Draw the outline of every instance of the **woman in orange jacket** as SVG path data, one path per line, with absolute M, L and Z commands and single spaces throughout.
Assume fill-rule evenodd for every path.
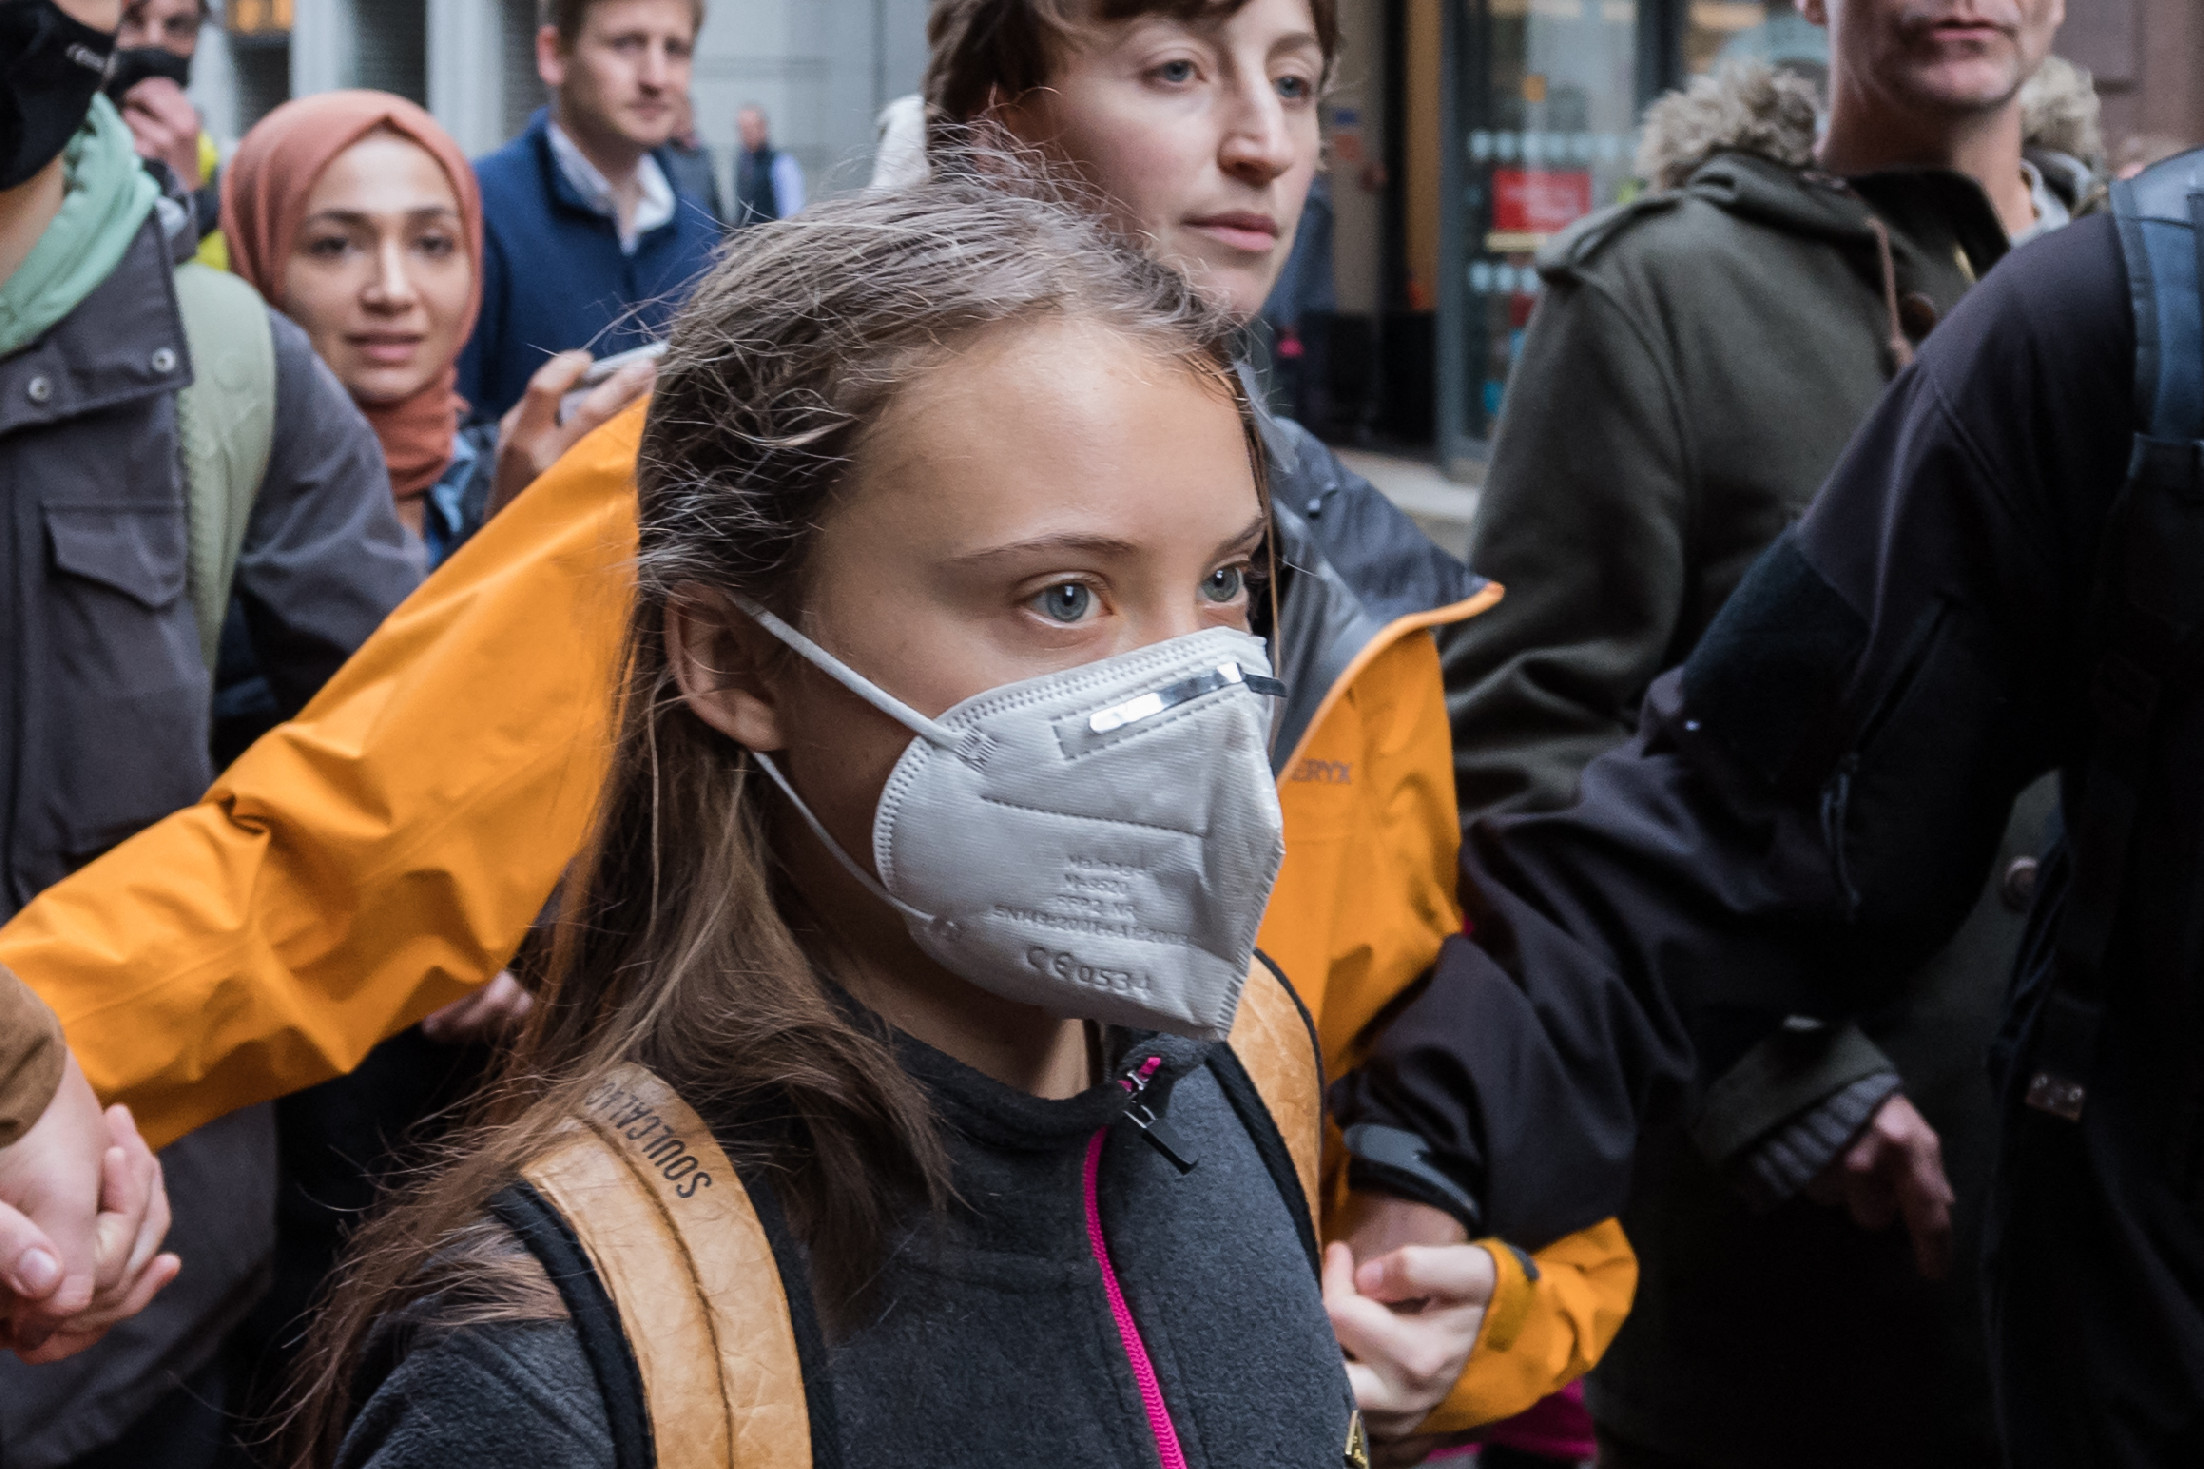
M 600 718 L 631 585 L 639 411 L 589 438 L 404 605 L 303 716 L 260 743 L 195 808 L 165 822 L 53 889 L 0 934 L 0 957 L 51 1002 L 95 1085 L 132 1103 L 156 1143 L 228 1110 L 345 1070 L 374 1042 L 496 974 L 556 884 L 595 802 L 608 740 Z M 1462 918 L 1453 887 L 1458 836 L 1438 660 L 1426 628 L 1476 612 L 1494 597 L 1298 427 L 1273 423 L 1266 434 L 1283 576 L 1275 634 L 1291 697 L 1274 748 L 1289 854 L 1260 937 L 1314 1012 L 1330 1074 L 1351 1067 L 1382 1008 L 1419 978 Z M 1222 17 L 1182 22 L 1175 6 L 1063 30 L 1041 0 L 940 0 L 934 18 L 933 98 L 952 117 L 971 102 L 1079 165 L 1107 192 L 1122 223 L 1251 315 L 1285 257 L 1318 151 L 1313 99 L 1331 60 L 1331 4 L 1249 0 Z M 1380 1430 L 1450 1432 L 1509 1415 L 1588 1368 L 1621 1322 L 1636 1267 L 1612 1220 L 1557 1240 L 1487 1241 L 1491 1277 L 1458 1283 L 1475 1349 L 1416 1379 L 1401 1371 L 1400 1333 L 1441 1324 L 1393 1314 L 1384 1300 L 1440 1293 L 1417 1273 L 1436 1256 L 1369 1245 L 1467 1238 L 1477 1201 L 1447 1209 L 1347 1194 L 1347 1156 L 1335 1135 L 1326 1170 L 1327 1233 L 1364 1219 L 1360 1270 L 1335 1255 L 1328 1273 L 1336 1323 L 1366 1369 L 1359 1384 Z

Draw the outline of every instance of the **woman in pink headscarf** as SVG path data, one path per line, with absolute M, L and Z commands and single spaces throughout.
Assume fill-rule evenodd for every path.
M 248 133 L 223 177 L 222 221 L 234 270 L 304 327 L 317 352 L 362 409 L 382 442 L 401 519 L 424 538 L 433 567 L 567 446 L 649 385 L 648 365 L 616 377 L 591 394 L 563 424 L 546 407 L 587 368 L 587 353 L 563 354 L 545 367 L 531 395 L 502 425 L 466 424 L 466 403 L 454 392 L 455 365 L 480 308 L 482 210 L 473 171 L 453 139 L 425 110 L 395 95 L 354 89 L 303 98 L 278 107 Z

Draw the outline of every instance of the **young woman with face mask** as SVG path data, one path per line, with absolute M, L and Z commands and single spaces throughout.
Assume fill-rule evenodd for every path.
M 1280 556 L 1278 662 L 1292 697 L 1275 749 L 1288 809 L 1289 865 L 1261 937 L 1316 1012 L 1330 1076 L 1356 1068 L 1384 1009 L 1426 972 L 1461 918 L 1450 890 L 1458 834 L 1444 730 L 1434 727 L 1441 673 L 1424 630 L 1475 612 L 1452 565 L 1384 498 L 1297 425 L 1272 420 L 1264 427 Z M 1337 55 L 1334 0 L 935 0 L 925 97 L 938 159 L 970 125 L 999 126 L 1073 171 L 1096 189 L 1115 231 L 1185 273 L 1243 324 L 1257 315 L 1286 264 L 1322 152 L 1317 103 Z M 1356 1128 L 1327 1157 L 1334 1207 L 1324 1223 L 1335 1243 L 1327 1292 L 1372 1428 L 1380 1437 L 1459 1430 L 1503 1416 L 1589 1367 L 1619 1325 L 1634 1282 L 1634 1262 L 1615 1222 L 1589 1220 L 1540 1180 L 1512 1180 L 1504 1197 L 1432 1163 L 1424 1140 L 1390 1128 Z M 1481 1233 L 1501 1219 L 1510 1231 L 1454 1277 L 1447 1253 L 1417 1250 Z M 1337 692 L 1368 715 L 1301 725 L 1294 716 Z M 1521 1249 L 1541 1251 L 1543 1289 L 1527 1303 Z M 1387 760 L 1386 752 L 1420 742 L 1430 761 Z M 1479 1308 L 1490 1302 L 1498 1325 L 1486 1331 Z
M 206 806 L 78 876 L 67 908 L 34 909 L 0 937 L 0 957 L 40 988 L 155 1132 L 347 1068 L 370 1043 L 497 971 L 575 853 L 603 768 L 602 739 L 576 711 L 601 703 L 630 574 L 638 416 L 630 414 L 583 444 L 439 574 L 342 676 L 311 719 L 280 728 L 234 768 Z M 1260 938 L 1311 1005 L 1332 1076 L 1357 1065 L 1374 1022 L 1460 928 L 1450 750 L 1436 652 L 1424 630 L 1496 596 L 1423 539 L 1391 506 L 1294 425 L 1262 423 L 1280 563 L 1274 659 L 1287 690 L 1270 733 L 1288 853 Z M 1113 218 L 1249 313 L 1268 290 L 1318 153 L 1313 98 L 1330 63 L 1329 9 L 1300 0 L 1105 6 L 941 0 L 934 23 L 936 89 L 946 109 L 990 110 L 1084 175 Z M 1515 1412 L 1589 1367 L 1621 1322 L 1635 1266 L 1613 1222 L 1558 1216 L 1512 1178 L 1497 1199 L 1432 1163 L 1424 1139 L 1364 1136 L 1327 1156 L 1327 1230 L 1352 1235 L 1363 1264 L 1333 1254 L 1329 1292 L 1373 1428 L 1383 1434 L 1461 1429 Z M 225 1035 L 185 1077 L 137 1031 L 107 1024 L 79 975 L 124 972 L 189 1030 L 209 984 L 171 957 L 215 941 L 227 945 Z M 1453 1244 L 1504 1219 L 1514 1243 Z
M 1360 1427 L 1312 1270 L 1301 1184 L 1265 1162 L 1287 1143 L 1268 1113 L 1240 1113 L 1228 1047 L 1244 986 L 1266 986 L 1295 1031 L 1313 1150 L 1314 1043 L 1252 945 L 1281 855 L 1280 817 L 1264 747 L 1275 683 L 1252 624 L 1267 531 L 1252 414 L 1225 356 L 1228 329 L 1169 270 L 1111 247 L 1076 213 L 970 181 L 842 202 L 749 233 L 678 318 L 641 445 L 639 579 L 610 773 L 593 837 L 564 900 L 558 970 L 490 1128 L 434 1186 L 369 1230 L 362 1267 L 331 1309 L 317 1404 L 321 1463 L 606 1466 L 710 1421 L 719 1392 L 664 1361 L 662 1328 L 697 1283 L 622 1266 L 643 1245 L 619 1218 L 601 1164 L 647 1177 L 694 1260 L 717 1257 L 751 1206 L 778 1248 L 720 1278 L 716 1297 L 782 1289 L 801 1369 L 765 1409 L 804 1416 L 810 1463 L 1352 1463 Z M 582 1243 L 622 1330 L 592 1337 L 590 1297 L 544 1231 Z M 610 1097 L 645 1099 L 673 1142 L 641 1128 Z M 643 1435 L 606 1345 L 640 1374 Z

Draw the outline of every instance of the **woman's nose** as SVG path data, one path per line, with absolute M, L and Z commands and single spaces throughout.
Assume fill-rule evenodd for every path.
M 383 242 L 376 253 L 374 269 L 365 294 L 367 304 L 373 308 L 388 311 L 399 311 L 408 309 L 415 304 L 417 297 L 406 267 L 404 243 L 394 239 Z
M 1295 161 L 1295 150 L 1282 103 L 1266 79 L 1257 87 L 1243 89 L 1230 105 L 1232 109 L 1220 147 L 1219 166 L 1226 172 L 1261 187 L 1288 171 Z

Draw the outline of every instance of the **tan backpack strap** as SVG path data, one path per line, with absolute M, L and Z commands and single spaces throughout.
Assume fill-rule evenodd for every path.
M 1317 1205 L 1323 1104 L 1322 1066 L 1313 1021 L 1282 973 L 1258 951 L 1243 989 L 1228 1042 L 1284 1143 L 1305 1204 L 1313 1212 Z
M 802 1362 L 780 1269 L 757 1207 L 707 1126 L 663 1081 L 643 1067 L 623 1066 L 588 1096 L 573 1136 L 522 1174 L 525 1180 L 564 1217 L 610 1295 L 638 1367 L 659 1469 L 811 1469 L 813 1449 Z

